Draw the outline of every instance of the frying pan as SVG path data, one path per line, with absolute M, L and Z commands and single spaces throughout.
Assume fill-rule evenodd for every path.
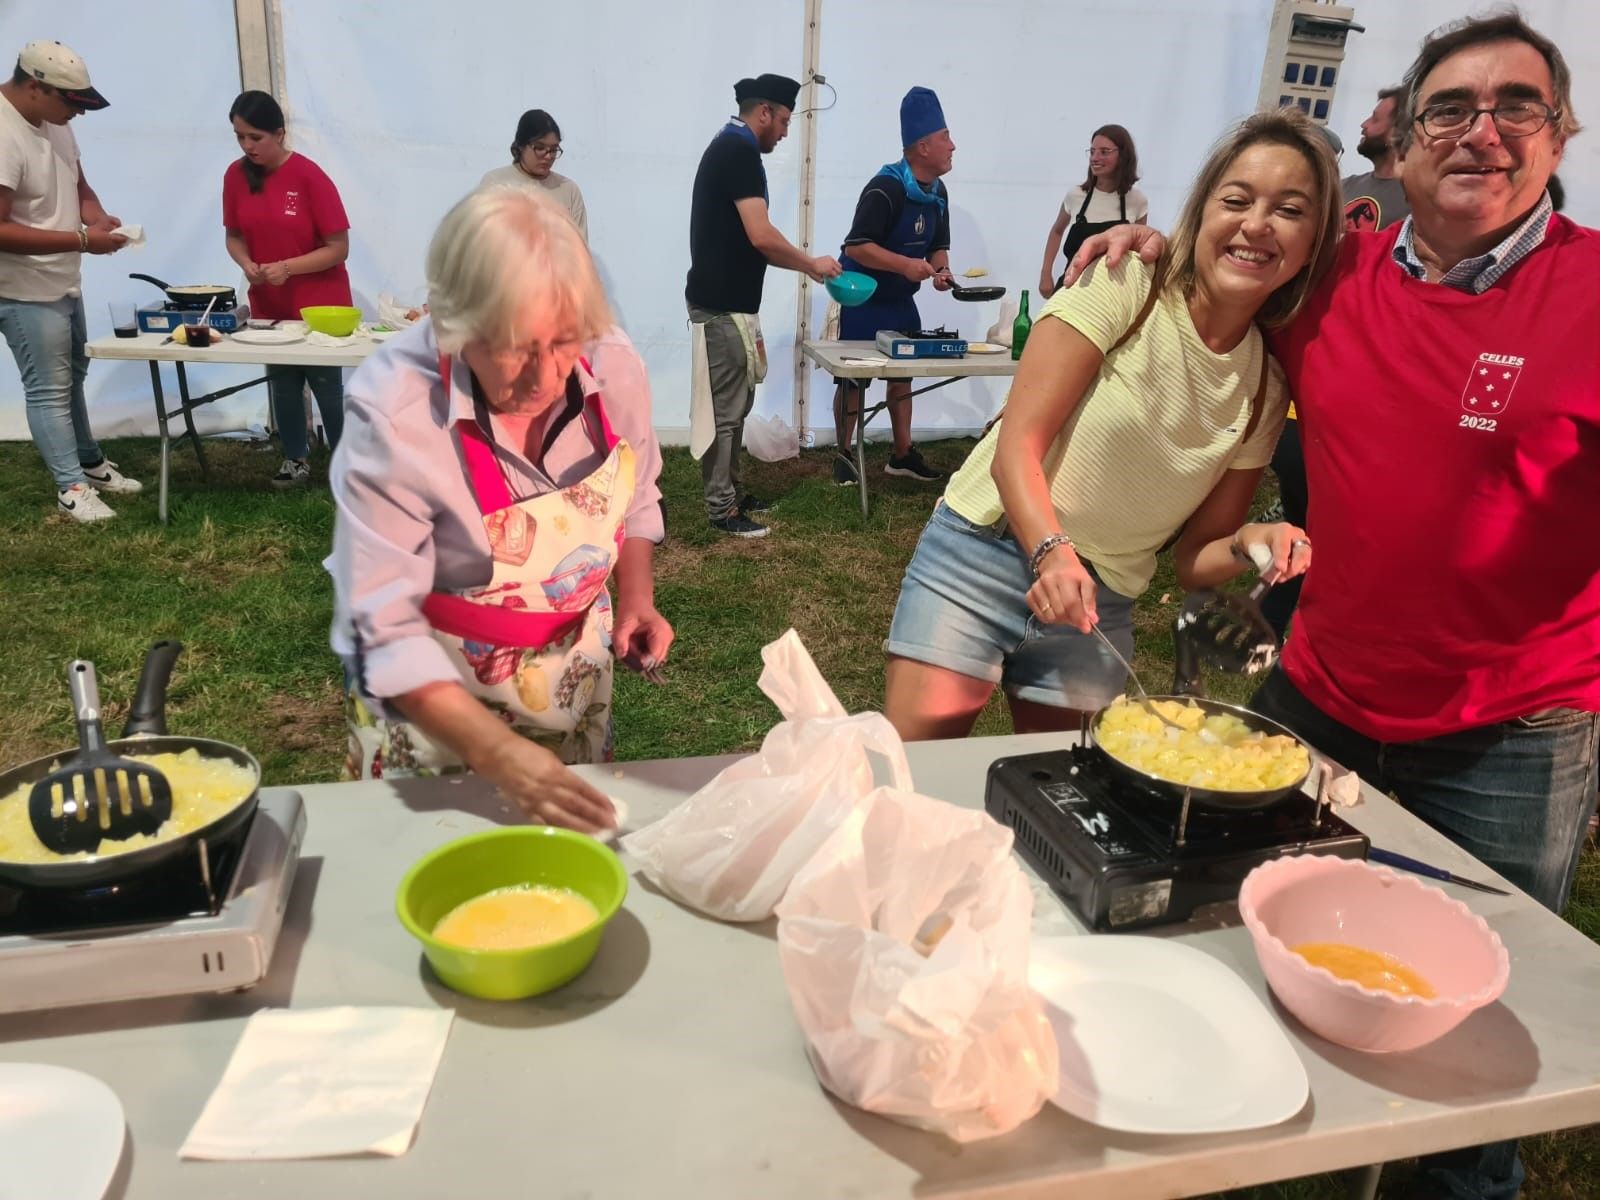
M 200 842 L 205 843 L 212 862 L 234 842 L 242 842 L 258 804 L 261 769 L 254 757 L 241 747 L 210 739 L 167 735 L 165 720 L 165 703 L 168 681 L 182 646 L 175 641 L 157 642 L 149 651 L 121 738 L 108 743 L 108 749 L 117 755 L 177 753 L 193 749 L 202 757 L 230 760 L 252 772 L 257 784 L 236 805 L 197 830 L 143 848 L 114 855 L 40 863 L 16 863 L 0 860 L 0 880 L 38 888 L 80 888 L 108 886 L 184 856 L 197 855 Z M 0 798 L 49 774 L 71 750 L 29 761 L 0 774 Z M 19 799 L 5 802 L 27 804 L 26 790 Z
M 1007 289 L 1003 286 L 964 286 L 952 284 L 949 293 L 956 301 L 969 302 L 977 302 L 995 300 L 999 299 L 1005 295 Z
M 204 310 L 214 299 L 219 310 L 227 310 L 236 306 L 236 289 L 221 285 L 171 285 L 151 275 L 131 272 L 128 277 L 151 283 L 163 289 L 171 305 L 182 310 Z
M 1186 793 L 1194 804 L 1211 809 L 1250 810 L 1266 808 L 1299 790 L 1309 774 L 1309 747 L 1307 771 L 1291 783 L 1275 789 L 1238 791 L 1183 785 L 1166 780 L 1133 767 L 1100 746 L 1113 772 L 1131 784 L 1181 801 Z M 1152 696 L 1151 700 L 1194 704 L 1210 715 L 1226 714 L 1240 719 L 1250 729 L 1264 734 L 1286 736 L 1304 746 L 1303 742 L 1285 727 L 1270 719 L 1242 707 L 1215 700 L 1190 696 Z M 1098 732 L 1108 707 L 1099 710 L 1089 722 L 1089 740 L 1099 748 Z

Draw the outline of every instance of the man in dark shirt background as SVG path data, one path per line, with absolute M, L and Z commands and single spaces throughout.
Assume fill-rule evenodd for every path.
M 1357 152 L 1372 163 L 1372 171 L 1345 177 L 1342 182 L 1346 229 L 1353 232 L 1379 230 L 1404 219 L 1411 212 L 1400 179 L 1400 163 L 1395 126 L 1396 109 L 1403 93 L 1400 87 L 1380 89 L 1374 110 L 1362 124 Z
M 685 289 L 694 341 L 691 417 L 691 450 L 701 461 L 708 518 L 714 528 L 737 537 L 765 537 L 768 527 L 750 518 L 768 504 L 739 490 L 738 466 L 744 423 L 753 406 L 755 385 L 765 376 L 766 362 L 758 316 L 767 264 L 801 272 L 818 282 L 840 274 L 840 264 L 830 256 L 811 257 L 793 245 L 773 225 L 769 217 L 767 181 L 762 160 L 787 134 L 800 83 L 780 75 L 766 74 L 735 84 L 738 114 L 714 137 L 701 158 L 693 186 L 690 226 L 691 263 Z

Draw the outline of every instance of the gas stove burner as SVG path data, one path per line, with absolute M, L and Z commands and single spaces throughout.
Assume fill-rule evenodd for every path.
M 958 339 L 962 336 L 956 331 L 947 329 L 942 326 L 935 329 L 928 330 L 900 331 L 897 336 L 918 340 L 947 340 Z
M 0 887 L 0 1014 L 112 1001 L 235 990 L 252 986 L 266 976 L 295 877 L 305 828 L 304 804 L 298 792 L 264 788 L 245 837 L 216 845 L 210 859 L 184 858 L 112 886 L 76 890 Z
M 1119 931 L 1186 920 L 1203 905 L 1235 899 L 1244 877 L 1258 864 L 1289 854 L 1313 853 L 1365 859 L 1369 840 L 1332 812 L 1326 802 L 1298 792 L 1267 808 L 1227 811 L 1201 808 L 1124 782 L 1113 774 L 1099 748 L 1081 746 L 996 761 L 989 767 L 985 811 L 1014 831 L 1016 849 L 1091 929 Z

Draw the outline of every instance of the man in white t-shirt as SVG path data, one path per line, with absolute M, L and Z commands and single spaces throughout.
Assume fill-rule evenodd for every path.
M 59 42 L 38 41 L 24 47 L 8 82 L 0 83 L 0 331 L 11 348 L 21 374 L 31 436 L 55 479 L 59 509 L 79 521 L 103 520 L 115 515 L 98 493 L 138 493 L 142 485 L 122 475 L 102 453 L 89 428 L 83 386 L 88 364 L 80 266 L 82 253 L 111 254 L 125 245 L 118 218 L 108 215 L 82 173 L 77 145 L 67 123 L 83 112 L 102 109 L 109 103 L 92 87 L 83 60 Z

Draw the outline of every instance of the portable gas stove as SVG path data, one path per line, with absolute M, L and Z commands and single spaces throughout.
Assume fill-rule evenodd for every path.
M 1317 799 L 1300 792 L 1268 807 L 1249 811 L 1208 809 L 1128 783 L 1114 775 L 1100 748 L 1083 745 L 997 761 L 989 769 L 985 800 L 987 813 L 1014 830 L 1016 849 L 1091 930 L 1120 930 L 1186 920 L 1202 905 L 1235 899 L 1245 876 L 1258 864 L 1289 854 L 1310 853 L 1365 859 L 1369 840 L 1332 812 L 1326 797 L 1326 773 Z
M 959 358 L 967 353 L 968 344 L 958 333 L 942 328 L 904 332 L 887 330 L 881 331 L 876 335 L 875 344 L 878 351 L 891 359 L 944 358 Z
M 203 312 L 192 309 L 183 309 L 169 303 L 158 301 L 140 305 L 135 315 L 140 332 L 166 334 L 175 332 L 187 321 L 197 321 Z M 250 314 L 248 305 L 241 304 L 228 309 L 214 308 L 205 323 L 222 333 L 230 333 L 246 327 Z
M 303 802 L 297 791 L 263 788 L 249 832 L 236 854 L 218 861 L 189 856 L 147 874 L 109 886 L 79 890 L 24 888 L 0 881 L 0 1013 L 166 996 L 239 990 L 260 982 L 267 973 L 296 873 L 306 825 Z

